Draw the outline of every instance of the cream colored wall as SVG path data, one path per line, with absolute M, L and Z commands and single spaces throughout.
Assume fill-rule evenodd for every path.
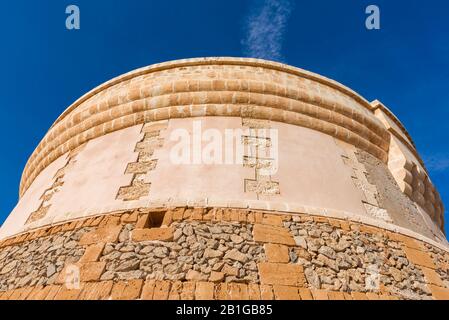
M 75 158 L 73 166 L 67 169 L 63 179 L 64 184 L 48 203 L 52 205 L 44 218 L 28 225 L 24 226 L 26 219 L 39 205 L 39 196 L 54 183 L 53 177 L 57 170 L 65 166 L 67 161 L 62 157 L 50 165 L 32 185 L 1 229 L 1 236 L 6 237 L 25 230 L 91 215 L 99 214 L 132 207 L 149 206 L 156 203 L 168 205 L 181 204 L 211 204 L 227 206 L 252 204 L 268 209 L 283 203 L 285 208 L 295 205 L 350 212 L 359 215 L 367 215 L 361 203 L 363 196 L 351 181 L 350 172 L 341 159 L 341 151 L 335 143 L 333 138 L 312 130 L 282 123 L 271 123 L 271 127 L 279 131 L 279 171 L 272 178 L 280 183 L 280 195 L 267 196 L 244 192 L 244 180 L 254 177 L 254 170 L 240 164 L 208 165 L 174 165 L 170 159 L 170 150 L 177 142 L 169 140 L 173 130 L 183 128 L 192 131 L 193 121 L 201 120 L 203 130 L 210 128 L 219 129 L 222 133 L 226 129 L 243 129 L 241 117 L 207 117 L 209 118 L 170 119 L 168 129 L 162 132 L 161 137 L 165 140 L 163 148 L 155 151 L 154 158 L 159 160 L 156 169 L 147 174 L 146 181 L 151 183 L 150 195 L 137 201 L 124 201 L 116 199 L 119 188 L 130 184 L 133 175 L 125 174 L 127 165 L 137 160 L 137 154 L 134 150 L 136 145 L 142 138 L 140 125 L 112 133 L 90 141 Z M 241 143 L 241 138 L 237 137 L 234 142 Z
M 122 200 L 116 200 L 117 192 L 121 186 L 129 185 L 131 180 L 130 176 L 124 174 L 127 164 L 135 161 L 137 157 L 134 152 L 135 142 L 141 138 L 140 130 L 142 126 L 136 126 L 115 132 L 89 142 L 84 150 L 77 156 L 75 165 L 72 169 L 68 171 L 64 178 L 65 182 L 63 187 L 60 192 L 55 195 L 50 209 L 48 213 L 48 221 L 54 223 L 70 219 L 78 218 L 81 216 L 111 211 L 117 207 L 122 208 L 124 204 Z
M 40 198 L 45 191 L 47 189 L 52 185 L 54 177 L 58 170 L 67 163 L 67 154 L 60 157 L 46 168 L 38 177 L 17 204 L 6 220 L 0 228 L 0 239 L 22 232 L 24 230 L 24 226 L 31 213 L 37 210 L 42 202 Z
M 280 195 L 267 195 L 245 192 L 244 180 L 254 178 L 254 169 L 244 167 L 242 163 L 234 164 L 210 165 L 201 164 L 177 165 L 171 161 L 170 153 L 177 141 L 171 141 L 173 130 L 183 129 L 192 132 L 194 122 L 201 122 L 202 130 L 217 129 L 223 133 L 225 129 L 246 130 L 241 117 L 203 117 L 201 118 L 171 119 L 159 135 L 164 140 L 162 148 L 156 148 L 152 158 L 158 160 L 156 168 L 145 175 L 145 182 L 151 183 L 149 195 L 134 201 L 117 200 L 118 190 L 131 184 L 133 175 L 125 173 L 128 164 L 138 161 L 138 154 L 135 150 L 136 145 L 144 136 L 142 132 L 143 125 L 138 125 L 108 134 L 92 140 L 75 156 L 73 165 L 67 168 L 63 178 L 64 183 L 48 202 L 51 206 L 44 218 L 28 225 L 25 224 L 31 213 L 39 208 L 41 194 L 53 185 L 56 172 L 67 165 L 69 157 L 64 155 L 47 167 L 38 177 L 27 191 L 0 230 L 0 239 L 31 229 L 88 216 L 120 210 L 143 207 L 174 206 L 208 206 L 246 208 L 320 214 L 339 214 L 356 221 L 368 219 L 382 225 L 386 223 L 370 213 L 364 205 L 367 200 L 364 190 L 353 183 L 354 171 L 343 161 L 342 156 L 347 156 L 349 151 L 356 148 L 344 143 L 338 143 L 335 138 L 310 129 L 278 122 L 267 122 L 271 128 L 278 130 L 279 144 L 279 170 L 270 178 L 279 184 Z M 234 155 L 236 145 L 242 142 L 241 136 L 237 136 L 232 146 Z M 429 229 L 437 230 L 430 220 L 424 217 L 423 223 L 431 224 Z M 207 142 L 203 142 L 201 146 L 206 147 Z
M 153 202 L 174 200 L 179 201 L 204 202 L 206 198 L 211 203 L 221 203 L 225 205 L 245 201 L 259 202 L 261 206 L 269 207 L 270 202 L 292 204 L 346 211 L 362 215 L 366 214 L 361 202 L 362 196 L 352 183 L 349 170 L 344 165 L 341 159 L 341 151 L 334 142 L 333 138 L 312 130 L 285 124 L 272 122 L 271 127 L 279 131 L 279 171 L 272 178 L 280 183 L 280 195 L 261 195 L 258 200 L 256 193 L 244 193 L 244 179 L 253 178 L 254 171 L 241 165 L 173 165 L 170 160 L 169 153 L 175 142 L 168 142 L 163 149 L 157 151 L 158 165 L 156 169 L 148 175 L 147 181 L 152 183 L 149 200 Z M 168 141 L 172 130 L 182 128 L 191 130 L 193 121 L 201 121 L 203 129 L 214 128 L 222 130 L 227 129 L 243 129 L 241 118 L 210 117 L 194 119 L 179 119 L 171 120 L 165 136 Z
M 193 122 L 200 121 L 203 131 L 210 129 L 218 129 L 222 133 L 226 129 L 242 129 L 242 119 L 229 117 L 208 117 L 210 118 L 182 119 L 176 119 L 170 120 L 168 128 L 162 135 L 165 140 L 164 147 L 156 151 L 155 156 L 158 160 L 158 164 L 156 169 L 148 174 L 147 181 L 152 183 L 150 194 L 148 200 L 152 202 L 167 202 L 170 198 L 174 201 L 189 202 L 203 202 L 207 199 L 214 201 L 226 203 L 233 200 L 257 200 L 255 194 L 244 194 L 244 178 L 251 178 L 251 170 L 240 164 L 206 165 L 205 164 L 175 165 L 170 159 L 170 151 L 178 142 L 170 139 L 173 130 L 184 129 L 192 134 Z M 235 156 L 236 152 L 236 143 L 241 143 L 241 138 L 235 138 L 232 147 L 228 146 L 228 150 L 224 150 L 223 153 L 231 151 Z M 206 147 L 207 142 L 202 142 L 202 148 Z
M 276 122 L 275 126 L 279 131 L 280 142 L 279 147 L 279 155 L 280 161 L 278 173 L 273 178 L 281 183 L 281 195 L 278 200 L 289 203 L 295 203 L 315 207 L 346 211 L 359 215 L 367 215 L 362 205 L 363 195 L 354 185 L 351 179 L 351 171 L 342 161 L 342 150 L 335 142 L 334 138 L 309 129 L 288 125 Z M 274 199 L 266 196 L 262 199 L 269 201 Z

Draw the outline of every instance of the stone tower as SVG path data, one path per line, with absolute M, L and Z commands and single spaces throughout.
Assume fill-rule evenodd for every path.
M 0 299 L 412 299 L 449 299 L 449 247 L 444 234 L 444 212 L 442 202 L 406 129 L 388 108 L 378 101 L 370 103 L 349 88 L 327 78 L 287 65 L 255 59 L 221 58 L 201 58 L 162 63 L 133 71 L 106 82 L 80 98 L 58 118 L 31 156 L 24 170 L 20 186 L 20 200 L 0 230 Z

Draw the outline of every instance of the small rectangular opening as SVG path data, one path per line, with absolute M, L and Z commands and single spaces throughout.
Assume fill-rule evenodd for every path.
M 150 215 L 149 220 L 151 229 L 152 228 L 160 228 L 162 225 L 165 215 L 166 211 L 159 211 L 155 212 L 151 212 Z

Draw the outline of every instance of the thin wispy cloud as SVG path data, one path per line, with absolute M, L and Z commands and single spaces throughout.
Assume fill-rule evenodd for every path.
M 437 155 L 426 156 L 425 159 L 426 166 L 430 171 L 437 172 L 441 172 L 445 171 L 449 169 L 449 154 L 435 154 Z
M 288 22 L 290 16 L 293 8 L 293 3 L 289 0 L 253 0 L 253 6 L 252 11 L 247 18 L 245 24 L 245 37 L 242 41 L 244 54 L 249 57 L 280 61 L 284 60 L 282 53 L 282 45 Z

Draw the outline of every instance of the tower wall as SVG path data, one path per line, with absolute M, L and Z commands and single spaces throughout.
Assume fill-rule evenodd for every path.
M 423 299 L 448 297 L 448 245 L 444 233 L 444 211 L 442 203 L 410 136 L 397 118 L 380 102 L 369 103 L 351 90 L 331 80 L 290 66 L 255 59 L 207 58 L 163 63 L 134 71 L 107 82 L 79 99 L 58 118 L 30 158 L 23 173 L 18 204 L 0 230 L 0 289 L 4 298 L 45 295 L 49 298 L 202 298 L 333 299 L 390 298 Z M 81 283 L 79 289 L 67 290 L 67 277 L 74 269 L 80 275 Z

